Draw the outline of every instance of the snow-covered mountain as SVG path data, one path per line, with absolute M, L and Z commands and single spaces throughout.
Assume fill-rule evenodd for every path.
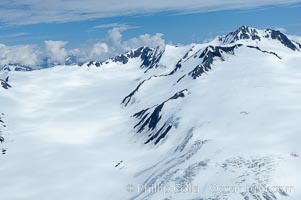
M 0 81 L 1 144 L 5 154 L 0 155 L 0 184 L 1 198 L 8 200 L 47 200 L 60 199 L 65 200 L 100 199 L 209 200 L 247 200 L 301 199 L 301 176 L 298 172 L 301 166 L 300 149 L 301 87 L 301 47 L 300 43 L 279 31 L 269 29 L 261 30 L 243 26 L 225 36 L 219 37 L 208 43 L 179 46 L 168 45 L 156 48 L 142 47 L 102 62 L 91 61 L 82 65 L 62 66 L 25 72 L 18 70 L 6 70 L 0 72 Z
M 264 41 L 271 40 L 276 40 L 282 44 L 283 45 L 293 50 L 293 51 L 298 50 L 300 50 L 301 46 L 301 44 L 293 40 L 290 40 L 286 35 L 282 33 L 278 30 L 267 29 L 263 30 L 259 30 L 245 26 L 242 26 L 235 31 L 230 33 L 224 37 L 220 37 L 219 39 L 225 44 L 234 43 L 243 40 L 248 41 L 248 42 L 252 40 L 254 42 Z
M 142 61 L 139 68 L 146 69 L 146 71 L 153 68 L 157 68 L 159 66 L 158 64 L 164 52 L 161 47 L 154 48 L 146 47 L 141 47 L 136 49 L 135 49 L 128 52 L 124 54 L 119 55 L 113 58 L 111 58 L 103 62 L 98 62 L 92 61 L 88 63 L 84 64 L 88 67 L 93 66 L 99 67 L 103 65 L 107 65 L 111 63 L 119 63 L 126 64 L 133 59 L 138 59 Z

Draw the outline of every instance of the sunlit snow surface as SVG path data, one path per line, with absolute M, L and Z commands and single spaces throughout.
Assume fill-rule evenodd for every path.
M 146 71 L 141 68 L 141 58 L 131 58 L 128 63 L 112 62 L 99 66 L 59 66 L 47 69 L 26 72 L 4 71 L 0 72 L 0 79 L 4 80 L 9 76 L 8 84 L 12 87 L 7 89 L 0 87 L 0 92 L 1 134 L 5 140 L 0 147 L 8 150 L 0 157 L 0 198 L 4 200 L 47 200 L 154 199 L 178 199 L 183 200 L 204 199 L 292 199 L 299 200 L 301 196 L 301 175 L 299 171 L 301 167 L 301 135 L 301 67 L 301 54 L 299 50 L 294 51 L 273 40 L 266 39 L 259 42 L 246 40 L 237 42 L 244 45 L 234 49 L 234 54 L 222 53 L 223 59 L 215 58 L 210 69 L 194 80 L 189 74 L 202 61 L 200 55 L 208 45 L 220 45 L 217 40 L 207 44 L 190 45 L 182 47 L 166 46 L 165 51 L 157 67 Z M 147 118 L 161 103 L 165 103 L 159 113 L 160 117 L 154 129 L 149 129 L 149 123 L 139 132 L 141 118 L 132 115 L 149 108 Z M 271 191 L 226 191 L 225 187 L 250 185 L 270 187 L 282 186 L 287 188 Z M 167 134 L 155 144 L 160 135 L 146 144 L 144 143 L 161 129 L 166 130 L 171 127 Z M 121 102 L 144 80 L 146 80 L 133 95 L 127 105 Z M 256 46 L 262 50 L 276 53 L 281 59 L 272 54 L 262 52 L 246 45 Z M 179 70 L 171 74 L 180 59 L 185 60 Z M 185 91 L 177 98 L 171 98 L 180 91 Z M 188 58 L 182 59 L 188 51 Z M 229 47 L 234 44 L 222 44 Z

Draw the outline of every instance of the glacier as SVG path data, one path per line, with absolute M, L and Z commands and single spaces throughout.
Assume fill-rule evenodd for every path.
M 61 66 L 37 70 L 23 66 L 6 66 L 0 72 L 0 134 L 2 154 L 0 156 L 0 184 L 1 200 L 51 200 L 56 199 L 67 200 L 122 199 L 140 200 L 263 200 L 286 199 L 299 200 L 301 196 L 300 154 L 301 84 L 301 42 L 276 30 L 267 29 L 261 30 L 242 25 L 236 30 L 224 36 L 218 37 L 207 43 L 178 46 L 170 45 L 163 47 L 142 47 L 103 61 L 92 61 L 81 65 Z

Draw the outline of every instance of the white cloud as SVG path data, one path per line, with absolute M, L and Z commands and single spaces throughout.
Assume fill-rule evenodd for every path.
M 165 44 L 165 42 L 163 38 L 163 34 L 161 33 L 157 33 L 154 35 L 146 34 L 138 36 L 140 37 L 130 39 L 130 40 L 124 42 L 124 45 L 130 48 L 135 48 L 139 46 L 149 46 L 153 47 L 160 46 L 164 46 Z
M 163 34 L 159 33 L 154 35 L 146 34 L 141 35 L 137 37 L 134 37 L 128 40 L 123 40 L 123 36 L 122 34 L 128 27 L 115 27 L 109 30 L 108 30 L 106 38 L 96 41 L 82 49 L 76 54 L 81 62 L 85 62 L 91 60 L 98 60 L 96 61 L 104 60 L 110 57 L 116 56 L 118 54 L 123 53 L 132 49 L 137 48 L 143 46 L 155 47 L 160 46 L 164 46 L 165 42 L 163 38 Z
M 41 51 L 34 45 L 25 45 L 11 46 L 7 46 L 3 44 L 0 44 L 0 66 L 11 63 L 23 64 L 26 65 L 35 66 L 41 64 L 41 58 L 40 60 L 41 55 Z
M 301 0 L 219 0 L 184 0 L 154 0 L 150 1 L 132 0 L 113 0 L 109 1 L 105 0 L 70 0 L 66 1 L 58 0 L 2 0 L 0 3 L 0 22 L 7 24 L 29 24 L 42 23 L 61 22 L 76 21 L 117 16 L 121 16 L 137 14 L 145 14 L 163 11 L 173 11 L 178 13 L 201 12 L 206 12 L 219 10 L 257 8 L 262 6 L 271 5 L 287 4 L 300 2 Z
M 31 35 L 29 33 L 25 32 L 19 32 L 21 33 L 16 33 L 4 35 L 1 35 L 1 39 L 6 38 L 15 38 L 24 36 Z
M 281 27 L 276 27 L 275 30 L 278 30 L 283 33 L 286 33 L 287 31 L 285 28 Z
M 94 26 L 95 29 L 109 28 L 118 27 L 125 26 L 123 24 L 115 23 L 110 23 L 108 24 L 102 24 Z
M 0 44 L 0 67 L 6 64 L 12 63 L 13 64 L 21 64 L 35 67 L 36 66 L 47 64 L 49 65 L 58 64 L 64 64 L 68 56 L 72 55 L 77 57 L 79 62 L 87 62 L 93 60 L 98 61 L 102 61 L 110 57 L 112 57 L 125 52 L 129 50 L 143 46 L 155 47 L 158 46 L 164 46 L 165 42 L 163 38 L 163 34 L 159 33 L 152 35 L 148 34 L 144 34 L 127 40 L 123 40 L 123 31 L 127 30 L 127 27 L 115 27 L 107 31 L 107 36 L 103 38 L 96 41 L 85 44 L 80 48 L 76 48 L 68 50 L 66 46 L 68 42 L 66 41 L 55 41 L 49 40 L 44 42 L 45 46 L 43 47 L 39 47 L 35 45 L 29 45 L 7 46 L 3 44 Z
M 48 59 L 48 63 L 53 64 L 51 63 L 58 64 L 64 63 L 66 58 L 67 58 L 68 54 L 65 48 L 64 48 L 67 43 L 66 41 L 54 41 L 48 40 L 50 41 L 45 41 L 45 55 Z
M 126 28 L 122 27 L 114 27 L 114 28 L 108 31 L 108 38 L 111 43 L 116 46 L 116 45 L 120 45 L 122 37 L 121 31 L 122 32 L 126 30 Z
M 125 27 L 129 26 L 126 24 L 114 23 L 111 23 L 107 24 L 102 24 L 94 26 L 95 29 L 109 28 L 120 27 Z
M 91 58 L 91 59 L 103 57 L 105 55 L 109 52 L 109 48 L 107 44 L 102 42 L 101 42 L 94 44 L 89 54 L 89 58 Z
M 126 50 L 135 48 L 143 46 L 152 46 L 150 47 L 162 46 L 166 43 L 165 42 L 163 38 L 162 39 L 163 35 L 164 34 L 158 33 L 154 35 L 147 34 L 141 35 L 137 37 L 132 38 L 126 41 L 123 41 L 122 38 L 122 32 L 126 30 L 126 29 L 122 28 L 114 28 L 108 31 L 108 41 L 113 47 L 117 49 L 121 49 Z
M 74 48 L 76 49 L 72 49 L 68 52 L 72 55 L 77 56 L 81 54 L 81 52 L 79 48 Z

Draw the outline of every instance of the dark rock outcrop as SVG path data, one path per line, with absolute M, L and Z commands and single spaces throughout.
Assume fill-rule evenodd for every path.
M 179 98 L 184 98 L 187 91 L 186 89 L 179 92 L 178 92 L 168 99 L 160 104 L 153 107 L 142 110 L 134 114 L 133 117 L 134 117 L 140 120 L 139 121 L 133 128 L 137 129 L 137 133 L 141 133 L 145 130 L 149 133 L 148 137 L 149 137 L 147 141 L 144 143 L 146 144 L 154 140 L 155 140 L 154 144 L 157 145 L 160 140 L 164 138 L 167 134 L 173 127 L 172 121 L 172 117 L 170 117 L 164 122 L 163 126 L 159 127 L 158 126 L 158 125 L 162 118 L 162 116 L 161 112 L 167 102 L 178 99 Z
M 33 71 L 34 69 L 28 66 L 17 64 L 6 64 L 8 65 L 3 65 L 5 66 L 1 69 L 4 71 Z
M 1 79 L 0 80 L 0 81 L 2 88 L 7 89 L 11 88 L 12 86 L 8 83 L 9 79 L 9 77 L 6 77 L 5 80 Z

